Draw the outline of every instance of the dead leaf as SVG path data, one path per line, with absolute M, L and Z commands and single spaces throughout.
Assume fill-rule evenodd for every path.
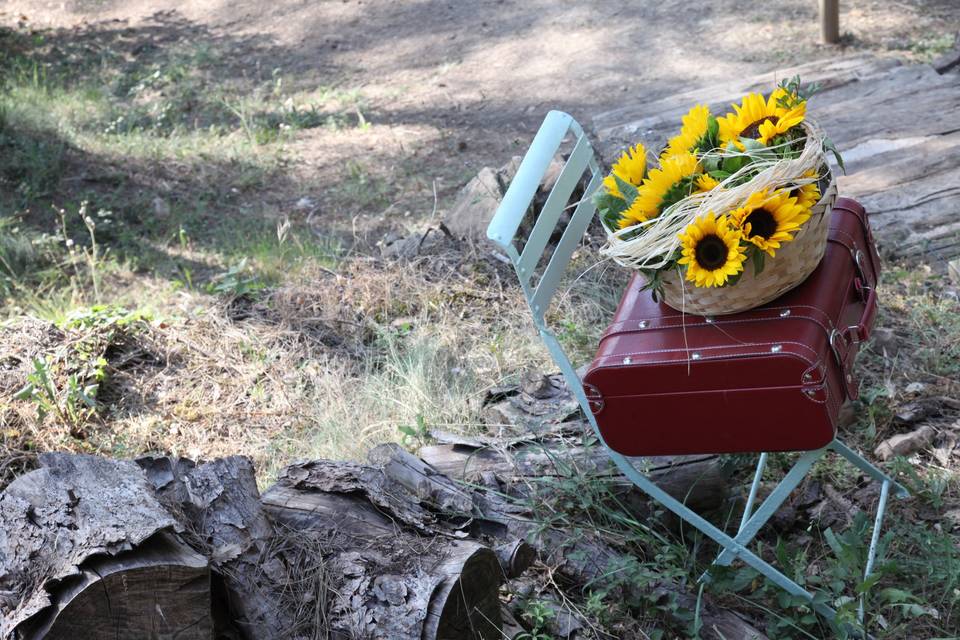
M 936 433 L 934 427 L 930 425 L 925 425 L 908 433 L 895 435 L 883 441 L 876 447 L 874 454 L 884 461 L 896 456 L 906 456 L 920 450 L 929 445 Z
M 947 467 L 951 456 L 957 444 L 957 437 L 953 434 L 948 434 L 938 446 L 931 450 L 934 457 L 942 466 Z
M 912 382 L 905 387 L 905 393 L 913 395 L 921 393 L 926 387 L 923 383 L 917 382 Z
M 234 543 L 230 543 L 218 547 L 214 549 L 211 555 L 211 561 L 216 565 L 229 562 L 239 557 L 243 550 L 239 544 Z

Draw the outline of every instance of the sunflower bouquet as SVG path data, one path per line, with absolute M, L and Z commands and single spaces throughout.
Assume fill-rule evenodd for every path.
M 680 132 L 668 141 L 654 166 L 648 166 L 647 151 L 640 142 L 627 150 L 617 160 L 594 198 L 609 239 L 604 252 L 621 264 L 641 271 L 655 297 L 682 311 L 705 314 L 733 313 L 766 303 L 804 280 L 822 259 L 835 187 L 825 156 L 834 147 L 806 115 L 807 100 L 817 91 L 816 85 L 803 86 L 797 76 L 780 84 L 767 96 L 751 92 L 727 114 L 715 116 L 706 105 L 695 105 L 682 119 Z

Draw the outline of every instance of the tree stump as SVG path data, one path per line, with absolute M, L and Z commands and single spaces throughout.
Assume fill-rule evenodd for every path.
M 292 636 L 296 626 L 295 613 L 282 602 L 282 595 L 290 579 L 282 559 L 271 553 L 274 543 L 274 529 L 261 504 L 253 466 L 249 458 L 233 456 L 198 465 L 187 458 L 145 457 L 138 460 L 155 490 L 171 512 L 177 515 L 183 528 L 191 533 L 189 541 L 209 558 L 212 566 L 222 580 L 226 605 L 233 623 L 243 635 L 251 640 Z
M 209 640 L 212 636 L 210 574 L 206 559 L 190 550 L 175 533 L 178 524 L 158 502 L 140 469 L 133 462 L 109 460 L 92 456 L 53 453 L 40 455 L 41 468 L 15 479 L 0 496 L 0 608 L 3 614 L 0 636 L 24 640 L 38 638 L 91 639 L 154 639 Z
M 261 501 L 279 527 L 293 536 L 316 535 L 324 552 L 331 601 L 326 609 L 328 627 L 334 636 L 410 640 L 501 639 L 498 591 L 503 576 L 494 551 L 474 541 L 463 540 L 457 524 L 447 524 L 407 487 L 414 487 L 449 507 L 464 508 L 466 493 L 441 476 L 436 483 L 425 483 L 416 466 L 400 458 L 384 464 L 405 479 L 401 482 L 387 476 L 381 468 L 327 461 L 315 461 L 287 467 L 276 484 L 264 493 Z M 430 537 L 421 535 L 418 529 L 430 531 Z

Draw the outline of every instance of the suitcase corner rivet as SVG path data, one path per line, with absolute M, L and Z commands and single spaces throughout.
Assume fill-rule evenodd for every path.
M 771 346 L 770 351 L 773 353 L 778 353 L 783 350 L 782 349 L 782 345 L 780 344 L 776 344 Z
M 804 391 L 805 394 L 811 397 L 814 397 L 815 393 L 815 391 L 810 389 Z
M 638 322 L 638 327 L 641 329 L 646 329 L 648 325 L 648 321 L 646 320 L 642 320 Z
M 623 364 L 624 364 L 628 365 L 632 363 L 632 359 L 629 357 L 625 357 L 623 360 Z
M 852 375 L 848 373 L 846 376 L 846 381 L 849 382 L 847 383 L 852 382 Z
M 791 315 L 791 311 L 789 309 L 785 310 L 780 313 L 780 317 L 783 318 L 789 317 Z
M 697 352 L 695 352 L 691 354 L 691 359 L 694 360 L 698 360 L 701 358 L 701 354 Z
M 806 382 L 811 382 L 813 378 L 812 374 L 808 373 L 807 373 L 803 375 L 803 381 Z

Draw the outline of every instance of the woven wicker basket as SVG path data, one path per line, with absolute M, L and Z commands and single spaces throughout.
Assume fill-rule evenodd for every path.
M 820 262 L 826 249 L 827 235 L 832 207 L 837 195 L 835 182 L 831 173 L 828 186 L 822 190 L 823 195 L 812 209 L 812 216 L 796 235 L 793 241 L 782 246 L 776 253 L 775 258 L 766 260 L 764 270 L 757 276 L 751 260 L 746 262 L 743 275 L 735 285 L 724 287 L 709 287 L 699 288 L 684 279 L 681 271 L 676 270 L 663 274 L 663 291 L 665 304 L 677 310 L 697 315 L 727 315 L 751 309 L 771 301 L 800 284 L 808 277 Z

